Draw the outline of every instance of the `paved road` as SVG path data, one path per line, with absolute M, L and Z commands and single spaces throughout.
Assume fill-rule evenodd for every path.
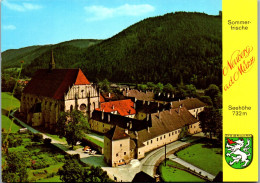
M 163 156 L 165 155 L 165 147 L 162 147 L 158 149 L 154 151 L 153 151 L 146 156 L 146 158 L 141 161 L 142 163 L 142 171 L 146 172 L 149 175 L 153 177 L 154 177 L 154 170 L 156 162 Z M 185 142 L 177 141 L 170 144 L 166 145 L 166 152 L 168 153 L 170 151 L 180 147 L 189 143 Z
M 179 158 L 172 154 L 168 157 L 168 158 L 173 161 L 178 163 L 198 173 L 200 172 L 202 176 L 206 177 L 206 176 L 210 179 L 208 180 L 214 181 L 212 180 L 216 177 L 215 176 L 195 166 Z
M 164 156 L 165 152 L 165 147 L 161 147 L 161 148 L 154 150 L 147 154 L 145 158 L 140 161 L 139 160 L 135 160 L 134 159 L 135 163 L 121 166 L 113 168 L 112 167 L 108 167 L 102 168 L 107 171 L 110 176 L 111 177 L 115 176 L 117 177 L 117 181 L 130 182 L 132 181 L 137 172 L 143 171 L 150 175 L 150 176 L 154 177 L 154 172 L 153 174 L 154 168 L 156 163 L 160 157 Z M 176 141 L 166 146 L 166 152 L 168 152 L 186 144 L 188 143 L 186 142 Z

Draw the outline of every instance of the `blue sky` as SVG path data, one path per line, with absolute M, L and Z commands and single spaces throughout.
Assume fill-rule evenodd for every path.
M 1 0 L 1 51 L 35 45 L 53 44 L 74 39 L 105 39 L 111 37 L 131 25 L 145 18 L 161 15 L 172 12 L 179 11 L 190 11 L 203 12 L 212 15 L 217 15 L 222 8 L 222 0 Z

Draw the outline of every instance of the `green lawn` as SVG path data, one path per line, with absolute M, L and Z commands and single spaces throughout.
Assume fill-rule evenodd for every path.
M 179 151 L 177 154 L 177 156 L 185 161 L 186 161 L 214 175 L 216 175 L 220 172 L 218 171 L 222 171 L 222 154 L 220 154 L 221 150 L 220 148 L 212 148 L 202 147 L 206 145 L 204 144 L 200 143 L 188 147 L 183 150 Z
M 200 179 L 200 178 L 185 171 L 175 168 L 168 166 L 169 165 L 174 165 L 178 167 L 180 167 L 182 166 L 175 163 L 168 160 L 167 161 L 166 166 L 164 166 L 164 162 L 161 163 L 159 167 L 159 170 L 161 174 L 163 181 L 168 182 L 206 182 L 202 179 Z
M 5 115 L 1 115 L 1 124 L 3 129 L 4 127 L 6 133 L 9 129 L 10 127 L 11 126 L 11 133 L 14 133 L 18 131 L 18 130 L 23 127 L 21 127 L 17 125 L 10 119 L 6 116 Z M 11 125 L 12 124 L 12 127 Z
M 92 142 L 101 147 L 104 147 L 104 143 L 98 140 L 93 138 L 86 135 L 85 134 L 85 138 Z
M 2 92 L 1 95 L 2 99 L 1 99 L 2 104 L 1 108 L 8 111 L 13 109 L 21 107 L 20 106 L 20 101 L 14 97 L 12 97 L 10 93 L 6 92 Z
M 60 180 L 60 176 L 56 175 L 56 176 L 49 178 L 38 180 L 35 181 L 37 182 L 63 182 Z
M 45 178 L 49 175 L 53 173 L 57 173 L 59 169 L 60 168 L 62 167 L 64 163 L 59 163 L 57 164 L 49 166 L 51 167 L 41 169 L 33 170 L 30 169 L 29 172 L 29 180 L 36 180 L 36 182 L 61 182 L 60 178 L 58 178 L 60 177 L 56 175 L 53 177 L 47 178 Z M 52 181 L 50 180 L 55 179 L 55 181 Z M 32 173 L 36 173 L 35 175 Z M 40 174 L 37 174 L 38 173 Z

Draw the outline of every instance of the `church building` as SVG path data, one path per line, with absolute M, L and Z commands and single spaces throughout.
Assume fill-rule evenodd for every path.
M 88 80 L 81 70 L 82 69 L 55 69 L 55 64 L 53 54 L 49 65 L 49 69 L 39 69 L 34 75 L 28 84 L 27 84 L 22 93 L 20 110 L 21 114 L 26 118 L 27 123 L 33 126 L 44 126 L 50 129 L 54 129 L 59 116 L 60 112 L 64 111 L 67 112 L 77 109 L 87 114 L 91 117 L 91 115 L 95 108 L 99 107 L 100 94 L 96 86 L 93 86 Z

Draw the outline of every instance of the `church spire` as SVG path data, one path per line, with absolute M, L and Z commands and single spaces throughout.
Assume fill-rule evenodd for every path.
M 52 50 L 50 63 L 49 64 L 49 69 L 50 71 L 54 69 L 55 69 L 55 65 L 53 53 L 53 50 Z

